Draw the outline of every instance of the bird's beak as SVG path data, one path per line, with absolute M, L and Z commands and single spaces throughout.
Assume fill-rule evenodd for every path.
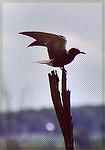
M 82 54 L 87 54 L 84 52 L 79 52 Z

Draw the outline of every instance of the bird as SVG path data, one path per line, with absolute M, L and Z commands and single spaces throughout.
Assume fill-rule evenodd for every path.
M 67 41 L 65 37 L 61 35 L 51 34 L 53 33 L 38 32 L 32 31 L 28 31 L 26 32 L 22 32 L 18 33 L 20 34 L 31 37 L 32 38 L 36 40 L 27 46 L 29 47 L 36 46 L 42 46 L 47 47 L 48 55 L 49 55 L 49 59 L 47 60 L 37 61 L 37 63 L 44 64 L 46 64 L 50 66 L 56 67 L 60 67 L 61 69 L 65 69 L 64 66 L 70 63 L 74 60 L 75 56 L 79 54 L 86 54 L 85 52 L 81 52 L 80 50 L 76 48 L 71 48 L 68 52 L 66 49 L 66 45 Z

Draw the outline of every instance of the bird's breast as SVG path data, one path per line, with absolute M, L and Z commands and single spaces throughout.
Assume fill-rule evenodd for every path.
M 69 55 L 69 54 L 65 54 L 59 57 L 56 57 L 53 61 L 53 66 L 56 67 L 63 67 L 63 66 L 68 64 L 72 62 L 75 56 L 70 55 L 72 56 Z
M 53 62 L 53 66 L 56 67 L 62 67 L 67 63 L 66 60 L 66 55 L 64 54 L 62 55 L 58 55 L 58 56 L 54 58 Z

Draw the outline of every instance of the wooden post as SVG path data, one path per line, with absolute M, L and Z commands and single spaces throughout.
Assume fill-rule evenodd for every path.
M 70 100 L 70 93 L 69 89 L 67 92 L 66 85 L 66 76 L 67 72 L 63 69 L 62 70 L 62 85 L 61 94 L 59 91 L 59 78 L 57 74 L 57 71 L 51 71 L 51 75 L 50 73 L 48 74 L 49 78 L 50 87 L 53 104 L 56 112 L 56 114 L 61 128 L 65 143 L 66 150 L 74 150 L 74 146 L 73 131 L 73 127 L 71 111 Z

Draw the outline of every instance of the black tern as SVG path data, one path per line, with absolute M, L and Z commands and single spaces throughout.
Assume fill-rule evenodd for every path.
M 74 60 L 75 56 L 79 54 L 86 54 L 85 52 L 81 52 L 80 50 L 76 48 L 71 48 L 68 52 L 66 49 L 66 43 L 67 41 L 65 37 L 63 36 L 49 33 L 39 32 L 30 31 L 28 32 L 20 32 L 19 34 L 25 35 L 31 37 L 35 39 L 35 41 L 31 43 L 28 47 L 35 46 L 43 46 L 47 47 L 48 53 L 50 59 L 48 60 L 38 61 L 38 63 L 50 65 L 50 66 L 64 68 L 64 66 L 70 63 Z

